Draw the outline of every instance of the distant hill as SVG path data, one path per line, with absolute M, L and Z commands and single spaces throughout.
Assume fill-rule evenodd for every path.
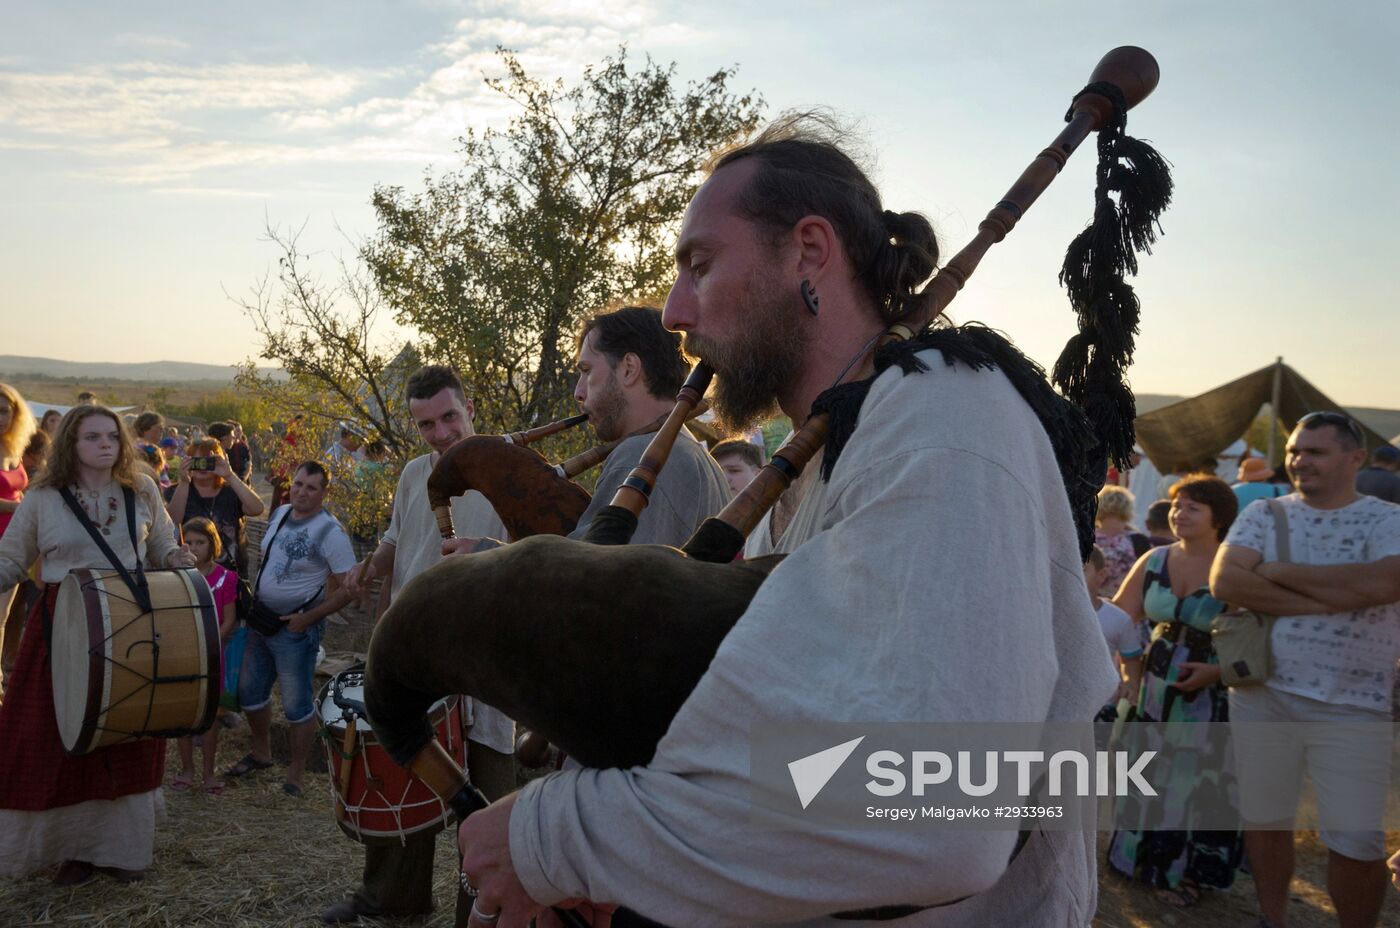
M 1400 410 L 1365 407 L 1348 407 L 1347 411 L 1383 436 L 1400 436 Z M 1136 395 L 1138 415 L 1145 414 L 1183 400 L 1190 397 L 1142 393 Z
M 137 363 L 75 362 L 35 357 L 0 355 L 0 375 L 16 376 L 21 375 L 63 379 L 122 380 L 149 382 L 173 382 L 214 381 L 231 384 L 233 378 L 233 366 L 173 361 L 157 361 Z

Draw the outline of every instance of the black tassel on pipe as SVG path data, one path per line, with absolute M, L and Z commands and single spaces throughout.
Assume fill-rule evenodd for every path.
M 1067 398 L 1083 409 L 1103 445 L 1096 457 L 1126 468 L 1134 440 L 1135 401 L 1125 379 L 1138 335 L 1139 301 L 1124 277 L 1138 273 L 1137 251 L 1149 251 L 1160 231 L 1159 216 L 1171 202 L 1172 184 L 1168 163 L 1150 145 L 1125 135 L 1127 106 L 1119 89 L 1111 84 L 1090 84 L 1078 96 L 1095 92 L 1114 104 L 1114 116 L 1098 133 L 1098 160 L 1093 223 L 1075 238 L 1067 251 L 1060 278 L 1078 318 L 1079 334 L 1070 339 L 1053 369 L 1053 380 Z
M 1158 220 L 1171 201 L 1172 185 L 1168 162 L 1148 144 L 1125 135 L 1127 106 L 1117 86 L 1093 83 L 1078 94 L 1097 93 L 1113 102 L 1115 115 L 1098 133 L 1099 158 L 1093 221 L 1070 244 L 1059 278 L 1078 317 L 1078 333 L 1068 341 L 1054 366 L 1052 380 L 1062 393 L 1057 394 L 1046 380 L 1045 372 L 999 333 L 977 323 L 926 330 L 911 340 L 880 347 L 875 356 L 876 377 L 895 364 L 907 375 L 928 370 L 918 351 L 938 348 L 947 364 L 963 363 L 975 370 L 993 367 L 1001 369 L 1042 422 L 1054 450 L 1076 526 L 1081 556 L 1086 560 L 1093 545 L 1097 500 L 1109 462 L 1125 468 L 1134 443 L 1135 400 L 1126 379 L 1138 334 L 1139 300 L 1124 276 L 1138 273 L 1137 252 L 1149 252 L 1161 230 Z M 857 428 L 860 411 L 873 379 L 837 386 L 819 396 L 812 410 L 828 414 L 829 431 L 820 476 L 828 481 L 845 445 Z

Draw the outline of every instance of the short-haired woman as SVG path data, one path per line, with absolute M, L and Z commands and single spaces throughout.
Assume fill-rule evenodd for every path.
M 136 440 L 137 448 L 156 471 L 159 484 L 163 489 L 172 485 L 172 479 L 163 457 L 160 452 L 160 445 L 164 432 L 165 426 L 163 418 L 160 414 L 153 411 L 146 411 L 137 416 L 132 427 Z
M 1148 619 L 1153 625 L 1137 706 L 1137 720 L 1149 723 L 1228 722 L 1228 690 L 1220 684 L 1219 661 L 1212 644 L 1211 625 L 1226 605 L 1211 595 L 1208 585 L 1209 572 L 1216 553 L 1238 511 L 1236 495 L 1227 483 L 1215 477 L 1199 475 L 1182 479 L 1170 487 L 1169 523 L 1178 541 L 1152 550 L 1137 561 L 1113 602 L 1136 620 Z M 1236 831 L 1192 831 L 1190 803 L 1171 803 L 1154 809 L 1134 828 L 1115 831 L 1110 844 L 1108 862 L 1120 871 L 1156 888 L 1161 901 L 1182 908 L 1197 902 L 1202 888 L 1226 889 L 1231 886 L 1242 855 L 1242 835 Z M 1214 755 L 1211 739 L 1199 738 L 1188 744 L 1160 744 L 1164 767 L 1171 770 L 1173 789 L 1187 785 L 1214 795 L 1232 796 L 1236 786 L 1223 757 Z M 1175 727 L 1163 731 L 1185 742 L 1183 728 Z
M 1104 554 L 1107 572 L 1099 595 L 1111 600 L 1115 595 L 1136 560 L 1151 547 L 1149 540 L 1129 524 L 1135 510 L 1135 496 L 1126 488 L 1111 485 L 1103 487 L 1098 496 L 1095 541 Z
M 110 561 L 60 493 L 66 488 L 76 499 L 86 520 L 125 566 L 143 560 L 157 567 L 189 567 L 195 562 L 188 549 L 178 545 L 155 482 L 136 471 L 134 445 L 114 412 L 99 405 L 83 405 L 70 410 L 63 418 L 44 470 L 31 485 L 0 542 L 0 589 L 15 585 L 42 554 L 41 580 L 46 585 L 27 621 L 16 662 L 16 673 L 0 710 L 0 860 L 0 876 L 20 877 L 52 864 L 63 863 L 54 879 L 64 885 L 87 882 L 97 870 L 124 882 L 139 879 L 151 861 L 165 750 L 162 739 L 145 739 L 107 747 L 77 757 L 65 754 L 55 718 L 53 684 L 44 632 L 62 580 L 75 568 L 111 569 Z M 131 499 L 135 544 L 127 529 L 127 497 Z

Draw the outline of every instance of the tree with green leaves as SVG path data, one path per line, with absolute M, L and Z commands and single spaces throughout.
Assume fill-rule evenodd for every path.
M 396 321 L 421 333 L 423 352 L 452 364 L 462 375 L 477 404 L 479 430 L 501 431 L 544 422 L 575 411 L 571 396 L 575 332 L 584 314 L 622 302 L 661 301 L 674 276 L 671 249 L 681 217 L 711 152 L 756 128 L 763 104 L 758 94 L 731 92 L 732 68 L 678 88 L 674 64 L 663 68 L 648 58 L 640 69 L 629 69 L 626 48 L 586 71 L 576 86 L 529 77 L 516 55 L 500 49 L 507 76 L 486 83 L 521 109 L 504 130 L 469 131 L 462 140 L 460 167 L 436 176 L 427 174 L 422 192 L 380 186 L 373 197 L 380 229 L 361 253 Z
M 671 247 L 709 154 L 757 127 L 763 103 L 758 95 L 731 92 L 732 68 L 679 88 L 674 65 L 663 67 L 648 58 L 640 69 L 629 69 L 625 48 L 587 71 L 575 86 L 531 78 L 513 53 L 501 49 L 505 77 L 486 79 L 487 85 L 520 108 L 505 129 L 466 130 L 457 167 L 440 175 L 426 174 L 423 191 L 379 186 L 372 195 L 379 228 L 359 249 L 358 262 L 343 261 L 327 276 L 298 245 L 298 231 L 268 227 L 265 237 L 278 248 L 278 266 L 237 301 L 253 321 L 262 341 L 258 356 L 281 366 L 288 378 L 273 378 L 247 362 L 236 384 L 282 422 L 302 413 L 304 430 L 327 439 L 343 421 L 385 442 L 396 465 L 422 451 L 403 399 L 403 380 L 424 360 L 447 362 L 459 371 L 476 404 L 478 431 L 506 432 L 572 414 L 574 334 L 584 314 L 625 301 L 660 301 L 674 278 Z M 363 512 L 367 525 L 387 497 L 377 489 L 362 493 L 354 481 L 336 480 L 335 503 L 341 513 Z M 386 340 L 377 326 L 386 311 L 417 337 L 413 346 Z M 582 436 L 551 439 L 549 451 L 579 450 Z M 288 466 L 298 451 L 280 446 Z

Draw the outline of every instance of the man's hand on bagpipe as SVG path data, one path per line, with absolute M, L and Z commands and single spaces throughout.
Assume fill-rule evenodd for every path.
M 458 831 L 459 846 L 463 849 L 461 871 L 464 887 L 474 900 L 470 923 L 478 928 L 525 928 L 533 923 L 541 928 L 563 928 L 566 923 L 561 914 L 531 899 L 519 880 L 514 868 L 509 845 L 509 820 L 518 793 L 513 793 L 464 819 Z M 594 928 L 609 928 L 615 906 L 592 903 L 585 900 L 567 900 L 557 904 L 555 908 L 569 911 L 575 917 L 568 920 L 569 925 L 590 925 Z

